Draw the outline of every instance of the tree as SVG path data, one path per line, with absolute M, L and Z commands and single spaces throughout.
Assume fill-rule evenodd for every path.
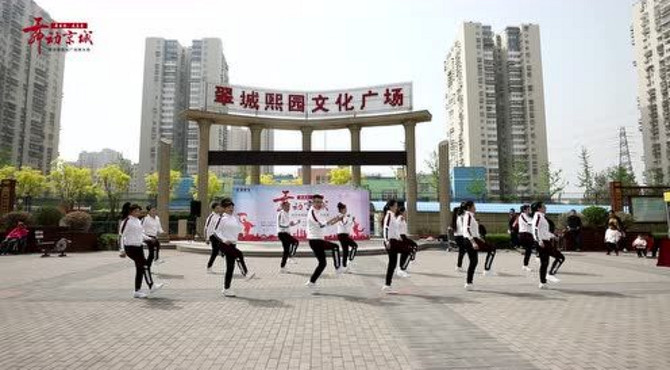
M 614 166 L 607 169 L 607 174 L 609 181 L 616 181 L 621 182 L 621 186 L 637 186 L 637 181 L 636 181 L 634 173 L 627 171 L 629 170 L 622 166 Z
M 470 183 L 467 188 L 468 192 L 472 194 L 476 199 L 480 201 L 484 201 L 487 193 L 487 186 L 485 178 L 482 176 L 478 176 L 477 178 L 473 179 Z
M 595 177 L 592 166 L 590 162 L 590 155 L 588 151 L 585 147 L 582 147 L 579 155 L 580 165 L 580 171 L 578 174 L 578 186 L 583 189 L 583 199 L 588 202 L 589 201 L 595 201 L 596 196 L 595 191 Z
M 222 189 L 222 185 L 215 173 L 209 170 L 208 179 L 208 185 L 207 204 L 211 203 L 216 196 L 220 193 Z M 197 190 L 198 182 L 198 175 L 194 175 L 194 180 L 192 192 L 194 198 L 198 199 L 198 188 Z
M 262 174 L 260 177 L 260 184 L 263 185 L 272 185 L 276 184 L 276 183 L 272 174 Z
M 646 185 L 651 186 L 660 186 L 664 185 L 664 178 L 662 169 L 658 168 L 650 169 L 645 171 L 643 175 Z
M 103 191 L 107 199 L 110 211 L 110 219 L 115 214 L 122 195 L 127 192 L 130 184 L 130 176 L 126 173 L 116 164 L 111 164 L 97 170 L 96 173 L 96 181 L 101 190 Z
M 185 168 L 185 163 L 183 155 L 180 154 L 174 150 L 172 150 L 170 154 L 170 169 L 181 173 Z
M 430 174 L 430 185 L 434 190 L 438 196 L 439 201 L 439 189 L 440 185 L 439 181 L 439 156 L 437 151 L 433 150 L 430 154 L 428 159 L 424 160 L 424 164 L 428 167 L 430 171 L 429 176 Z
M 6 146 L 2 146 L 0 149 L 0 166 L 7 166 L 11 165 L 12 161 L 11 160 L 11 156 L 12 152 L 11 147 Z
M 123 172 L 127 174 L 131 174 L 132 172 L 132 163 L 129 159 L 119 158 L 116 162 L 115 164 L 117 164 Z
M 520 195 L 520 187 L 524 186 L 528 186 L 528 166 L 527 162 L 519 160 L 515 160 L 512 164 L 509 173 L 509 182 L 511 191 L 509 195 L 511 199 L 517 199 Z
M 43 194 L 47 187 L 47 180 L 40 170 L 29 168 L 31 167 L 25 167 L 20 170 L 15 172 L 14 176 L 17 182 L 16 187 L 16 193 L 18 197 L 23 198 L 24 210 L 30 211 L 32 197 Z
M 15 173 L 17 172 L 17 168 L 13 166 L 9 165 L 6 165 L 1 168 L 0 169 L 0 180 L 5 179 L 15 179 Z
M 345 185 L 349 183 L 352 179 L 351 168 L 347 166 L 345 167 L 339 167 L 331 169 L 330 174 L 330 184 L 335 185 Z
M 563 192 L 568 183 L 563 179 L 563 174 L 561 168 L 552 172 L 550 163 L 546 163 L 548 164 L 541 166 L 538 187 L 540 191 L 539 197 L 546 196 L 547 200 L 551 200 L 554 196 Z
M 48 183 L 49 187 L 62 201 L 67 211 L 74 208 L 75 204 L 80 204 L 84 198 L 97 195 L 97 191 L 93 183 L 92 178 L 91 170 L 87 168 L 79 168 L 65 163 L 61 160 L 56 160 L 53 164 L 52 169 L 48 177 Z
M 154 172 L 145 176 L 146 190 L 146 194 L 151 198 L 155 200 L 158 194 L 158 172 Z M 180 172 L 174 170 L 170 170 L 169 181 L 169 187 L 170 199 L 174 199 L 174 192 L 175 188 L 179 183 L 182 176 Z

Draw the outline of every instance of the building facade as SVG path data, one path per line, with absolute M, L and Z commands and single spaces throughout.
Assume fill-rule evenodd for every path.
M 645 166 L 645 179 L 648 184 L 667 184 L 670 180 L 670 23 L 670 0 L 640 0 L 633 5 L 633 18 L 631 33 L 634 50 L 634 64 L 637 73 L 639 120 L 639 127 L 642 134 L 643 146 L 643 158 Z
M 490 26 L 479 23 L 467 22 L 461 25 L 458 35 L 445 60 L 444 69 L 446 76 L 446 101 L 448 136 L 450 143 L 450 162 L 453 167 L 485 167 L 487 191 L 493 195 L 531 194 L 543 192 L 540 176 L 548 169 L 548 161 L 539 26 L 530 24 L 507 28 L 499 34 L 495 34 Z
M 3 162 L 19 167 L 29 166 L 47 173 L 53 160 L 58 158 L 65 52 L 50 50 L 43 41 L 40 55 L 36 44 L 28 45 L 29 35 L 21 30 L 35 23 L 34 17 L 43 17 L 42 24 L 48 24 L 53 21 L 48 13 L 31 0 L 3 0 L 0 4 L 0 157 Z
M 116 151 L 111 149 L 104 149 L 98 152 L 87 152 L 85 151 L 80 153 L 77 160 L 76 165 L 80 167 L 90 168 L 94 173 L 96 170 L 111 164 L 117 164 L 124 159 L 122 153 Z

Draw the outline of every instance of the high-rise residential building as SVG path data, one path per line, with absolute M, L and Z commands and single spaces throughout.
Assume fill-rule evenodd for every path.
M 642 134 L 645 170 L 645 179 L 648 184 L 661 184 L 670 182 L 670 4 L 670 0 L 640 0 L 633 5 L 633 20 L 631 30 L 635 59 L 634 63 L 637 72 L 638 94 L 638 106 L 640 111 L 639 126 Z
M 58 152 L 65 52 L 50 49 L 43 44 L 40 54 L 36 45 L 29 45 L 29 34 L 22 31 L 26 27 L 35 24 L 34 17 L 41 17 L 43 25 L 51 23 L 52 19 L 48 13 L 31 0 L 3 0 L 0 4 L 0 156 L 2 160 L 19 167 L 27 166 L 48 172 L 52 161 L 58 157 Z
M 88 152 L 84 151 L 79 154 L 78 159 L 76 163 L 77 166 L 82 167 L 89 168 L 93 171 L 95 171 L 110 164 L 119 164 L 123 159 L 122 153 L 115 151 L 111 149 L 104 149 L 98 152 Z
M 446 75 L 446 105 L 450 146 L 450 162 L 453 167 L 484 167 L 488 193 L 494 195 L 535 194 L 543 192 L 541 177 L 548 167 L 548 161 L 539 26 L 531 24 L 523 24 L 518 27 L 507 27 L 502 33 L 495 35 L 490 26 L 466 21 L 460 27 L 457 38 L 446 57 L 444 68 Z
M 208 102 L 214 98 L 206 96 L 208 84 L 228 84 L 228 67 L 223 52 L 221 40 L 216 38 L 206 38 L 192 41 L 192 46 L 182 47 L 177 40 L 168 40 L 161 38 L 147 38 L 145 48 L 144 80 L 138 182 L 138 189 L 144 189 L 144 176 L 157 171 L 158 145 L 160 139 L 164 138 L 172 141 L 172 165 L 179 168 L 185 175 L 197 175 L 198 147 L 198 127 L 196 122 L 187 122 L 179 118 L 179 113 L 186 109 L 208 109 Z M 250 132 L 219 125 L 213 125 L 210 132 L 210 150 L 245 150 L 236 148 L 239 144 L 231 145 L 230 135 L 233 130 L 237 137 L 244 136 L 249 138 L 243 141 L 250 140 Z M 223 167 L 212 167 L 212 171 L 216 172 L 220 175 L 232 169 Z M 263 150 L 271 150 L 272 146 L 265 146 Z

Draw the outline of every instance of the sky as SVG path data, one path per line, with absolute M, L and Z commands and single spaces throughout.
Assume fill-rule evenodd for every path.
M 569 184 L 567 191 L 576 191 L 579 149 L 583 146 L 590 150 L 594 167 L 599 170 L 618 163 L 618 126 L 626 127 L 635 171 L 639 180 L 643 171 L 641 139 L 637 125 L 636 82 L 630 33 L 633 0 L 424 0 L 420 1 L 390 0 L 287 1 L 139 0 L 94 1 L 86 0 L 37 0 L 57 21 L 88 22 L 94 41 L 91 52 L 70 52 L 66 59 L 61 126 L 60 156 L 67 160 L 76 160 L 79 152 L 114 148 L 133 161 L 138 161 L 145 37 L 160 37 L 179 40 L 182 45 L 190 45 L 192 39 L 215 37 L 222 39 L 231 84 L 291 90 L 321 90 L 360 87 L 399 82 L 413 81 L 413 109 L 428 109 L 434 120 L 417 126 L 417 163 L 419 170 L 428 170 L 424 162 L 446 136 L 445 83 L 443 62 L 461 22 L 472 21 L 490 24 L 497 33 L 509 25 L 532 23 L 540 25 L 549 155 L 552 168 L 562 169 Z M 362 150 L 401 150 L 404 136 L 401 126 L 362 129 Z M 349 136 L 347 131 L 331 131 L 327 133 L 316 132 L 313 137 L 313 150 L 349 150 Z M 275 150 L 301 150 L 301 141 L 299 132 L 276 132 Z M 369 167 L 364 172 L 389 172 L 389 168 Z

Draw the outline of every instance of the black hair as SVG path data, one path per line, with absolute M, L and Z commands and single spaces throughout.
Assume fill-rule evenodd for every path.
M 454 231 L 456 230 L 457 226 L 457 224 L 456 226 L 458 216 L 460 216 L 462 211 L 460 206 L 453 208 L 452 215 L 451 226 Z
M 531 207 L 527 204 L 525 204 L 520 207 L 520 212 L 523 213 Z
M 230 206 L 234 206 L 234 204 L 231 198 L 227 197 L 221 200 L 221 207 L 225 208 Z
M 474 206 L 474 202 L 470 200 L 469 200 L 462 203 L 461 206 L 463 210 L 463 212 L 467 211 L 469 209 Z
M 397 209 L 395 215 L 398 216 L 399 216 L 406 211 L 406 209 L 404 205 L 400 205 Z
M 324 198 L 324 196 L 320 194 L 314 194 L 312 197 L 312 199 L 319 199 L 323 200 Z
M 143 208 L 137 204 L 132 204 L 129 202 L 127 202 L 123 204 L 121 213 L 122 219 L 124 219 L 128 218 L 131 213 L 135 210 L 140 210 Z
M 382 229 L 383 231 L 384 224 L 383 226 L 384 219 L 386 216 L 386 215 L 392 206 L 399 204 L 398 203 L 396 199 L 389 199 L 383 209 L 383 213 L 381 222 Z
M 346 208 L 346 205 L 340 202 L 338 202 L 337 207 L 339 211 L 344 210 L 342 209 Z
M 218 202 L 215 201 L 211 203 L 210 206 L 212 210 L 216 209 L 217 206 L 219 206 L 219 202 Z
M 538 201 L 531 204 L 531 213 L 534 215 L 538 210 L 544 206 L 544 203 L 540 201 Z
M 156 208 L 156 207 L 150 204 L 151 205 L 147 205 L 146 209 L 147 211 L 151 211 L 152 209 Z

